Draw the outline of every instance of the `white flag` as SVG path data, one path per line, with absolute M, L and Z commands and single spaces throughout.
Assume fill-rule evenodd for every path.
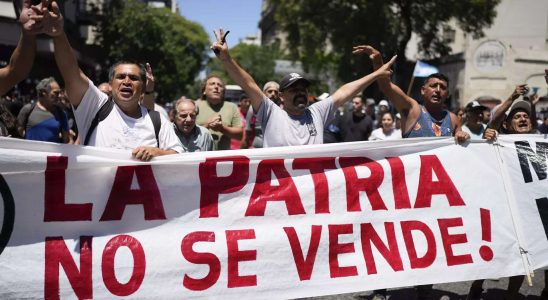
M 432 74 L 437 73 L 440 71 L 434 66 L 425 63 L 419 60 L 417 60 L 414 70 L 413 75 L 415 77 L 426 77 Z

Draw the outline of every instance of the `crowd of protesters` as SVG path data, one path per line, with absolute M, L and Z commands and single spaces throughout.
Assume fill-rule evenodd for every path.
M 407 138 L 453 136 L 458 143 L 474 140 L 495 140 L 498 134 L 548 133 L 548 118 L 537 123 L 535 105 L 539 100 L 538 96 L 525 97 L 529 94 L 528 86 L 520 83 L 506 100 L 491 110 L 475 100 L 452 112 L 446 109 L 449 80 L 444 74 L 435 73 L 426 78 L 421 89 L 422 99 L 413 99 L 390 81 L 391 69 L 395 57 L 385 64 L 379 51 L 367 45 L 356 46 L 352 52 L 356 55 L 369 55 L 375 71 L 342 86 L 329 96 L 313 97 L 307 92 L 311 82 L 300 74 L 294 73 L 286 74 L 279 82 L 271 81 L 264 84 L 263 88 L 231 57 L 222 29 L 215 33 L 216 39 L 211 48 L 232 80 L 244 90 L 238 105 L 224 99 L 225 84 L 219 76 L 208 76 L 196 101 L 184 96 L 174 101 L 171 112 L 167 113 L 154 100 L 154 78 L 151 66 L 125 61 L 115 63 L 109 70 L 109 82 L 96 85 L 79 68 L 76 57 L 64 31 L 63 18 L 56 3 L 43 2 L 31 8 L 30 1 L 26 0 L 20 18 L 23 33 L 7 67 L 0 69 L 0 92 L 3 96 L 14 86 L 28 76 L 35 56 L 36 34 L 45 33 L 53 39 L 55 59 L 65 85 L 61 87 L 54 77 L 44 78 L 35 85 L 36 94 L 30 103 L 23 103 L 16 95 L 5 96 L 0 104 L 0 136 L 61 143 L 68 143 L 130 150 L 136 159 L 147 161 L 157 156 L 187 152 L 302 145 L 342 142 L 389 140 Z M 375 81 L 387 99 L 365 99 L 359 94 Z M 511 277 L 507 299 L 516 299 L 524 276 Z M 483 281 L 475 281 L 470 290 L 469 299 L 480 299 Z M 427 299 L 431 295 L 432 285 L 416 286 L 418 299 Z M 380 300 L 386 298 L 386 290 L 376 290 L 375 297 Z M 545 288 L 542 295 L 546 300 L 548 293 Z M 548 85 L 548 69 L 545 78 Z

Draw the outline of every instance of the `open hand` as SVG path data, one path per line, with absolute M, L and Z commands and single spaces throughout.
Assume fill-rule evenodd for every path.
M 149 63 L 146 63 L 146 69 L 145 67 L 146 73 L 146 84 L 145 91 L 148 92 L 152 92 L 154 91 L 155 83 L 154 78 L 151 67 Z

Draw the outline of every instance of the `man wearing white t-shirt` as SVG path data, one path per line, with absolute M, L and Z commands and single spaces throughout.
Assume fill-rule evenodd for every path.
M 269 147 L 316 144 L 323 144 L 324 125 L 332 118 L 335 110 L 380 77 L 388 77 L 390 73 L 390 66 L 395 62 L 395 57 L 378 70 L 359 79 L 344 85 L 326 99 L 308 106 L 308 91 L 309 81 L 297 73 L 290 73 L 281 80 L 279 94 L 283 104 L 283 109 L 267 98 L 251 76 L 237 64 L 228 51 L 228 47 L 224 40 L 224 32 L 222 29 L 215 33 L 217 40 L 211 47 L 215 52 L 224 68 L 232 79 L 245 91 L 250 98 L 251 105 L 257 116 L 257 120 L 261 122 L 264 138 L 263 147 Z
M 157 135 L 155 131 L 155 126 L 148 110 L 138 104 L 143 97 L 146 78 L 144 68 L 135 63 L 127 62 L 120 62 L 111 67 L 109 74 L 109 83 L 111 87 L 112 97 L 111 99 L 94 85 L 80 69 L 76 59 L 63 28 L 63 19 L 56 2 L 52 2 L 52 12 L 47 13 L 45 24 L 51 27 L 47 34 L 53 37 L 55 49 L 55 59 L 65 82 L 66 93 L 74 109 L 75 118 L 79 129 L 81 140 L 85 138 L 88 145 L 131 150 L 134 158 L 144 161 L 148 161 L 157 156 L 183 152 L 182 147 L 172 127 L 164 117 L 160 117 L 160 127 Z M 94 130 L 88 135 L 89 130 L 100 109 L 109 101 L 114 101 L 113 107 L 103 120 L 98 122 Z

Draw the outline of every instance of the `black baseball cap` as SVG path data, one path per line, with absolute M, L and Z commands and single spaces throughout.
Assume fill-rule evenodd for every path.
M 473 101 L 468 103 L 465 109 L 467 112 L 472 111 L 482 111 L 487 109 L 488 108 L 484 106 L 477 101 Z
M 307 88 L 310 84 L 310 81 L 305 78 L 299 74 L 297 73 L 289 73 L 289 74 L 283 77 L 280 83 L 280 91 L 282 91 L 299 81 L 302 81 L 306 86 Z

